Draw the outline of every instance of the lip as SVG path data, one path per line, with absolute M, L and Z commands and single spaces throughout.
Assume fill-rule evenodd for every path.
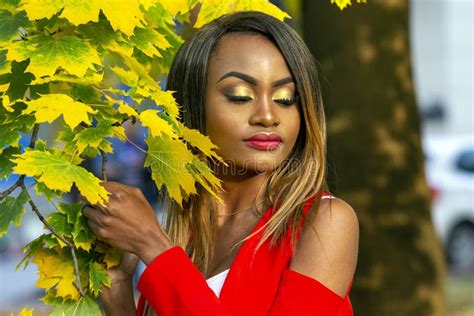
M 257 133 L 246 139 L 243 141 L 249 146 L 258 149 L 263 149 L 265 150 L 274 149 L 280 146 L 282 142 L 282 140 L 281 136 L 275 133 Z

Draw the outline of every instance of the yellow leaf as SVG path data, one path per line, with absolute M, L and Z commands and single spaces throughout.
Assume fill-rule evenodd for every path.
M 225 14 L 234 12 L 251 10 L 258 11 L 268 14 L 282 21 L 286 18 L 290 18 L 289 15 L 267 0 L 231 0 L 227 1 L 215 0 L 203 0 L 199 14 L 194 27 L 198 28 L 207 23 Z
M 73 129 L 82 122 L 90 124 L 91 122 L 88 116 L 89 113 L 96 113 L 93 109 L 87 105 L 73 100 L 71 97 L 63 94 L 50 94 L 42 96 L 38 99 L 26 102 L 27 106 L 27 109 L 23 110 L 22 114 L 28 114 L 35 113 L 37 123 L 48 122 L 50 123 L 55 120 L 60 116 L 63 115 L 64 121 Z
M 22 154 L 17 156 L 17 158 L 12 160 L 16 165 L 13 169 L 15 173 L 28 176 L 35 177 L 50 189 L 65 192 L 69 192 L 73 183 L 75 184 L 82 195 L 92 204 L 99 203 L 103 205 L 108 199 L 108 193 L 103 186 L 100 185 L 100 180 L 91 173 L 79 166 L 73 164 L 67 159 L 61 156 L 57 153 L 52 153 L 47 151 L 33 150 L 27 150 Z
M 214 144 L 213 144 L 209 137 L 200 133 L 199 131 L 192 129 L 187 128 L 183 123 L 179 123 L 179 127 L 181 132 L 181 136 L 183 136 L 185 140 L 193 146 L 197 148 L 207 156 L 212 157 L 222 162 L 224 162 L 222 158 L 215 153 L 214 149 L 219 148 Z
M 6 94 L 2 96 L 2 104 L 5 109 L 10 112 L 12 112 L 15 110 L 11 107 L 12 103 L 10 101 L 9 97 Z
M 36 254 L 33 261 L 38 267 L 38 272 L 39 278 L 35 286 L 49 290 L 55 286 L 57 296 L 68 298 L 75 300 L 79 299 L 80 295 L 74 284 L 76 277 L 74 271 L 72 260 L 61 254 L 49 249 L 40 249 Z
M 114 134 L 120 141 L 125 142 L 127 139 L 123 126 L 114 126 L 113 125 L 112 130 L 114 133 Z
M 160 1 L 154 0 L 140 0 L 140 3 L 144 6 L 145 10 L 147 10 L 152 6 L 157 3 L 158 3 L 174 17 L 176 16 L 178 12 L 186 12 L 190 10 L 189 5 L 189 0 L 158 0 Z
M 95 71 L 94 64 L 101 65 L 101 61 L 97 52 L 86 40 L 71 36 L 64 36 L 58 37 L 42 35 L 29 36 L 28 41 L 18 41 L 10 45 L 6 57 L 8 61 L 22 61 L 29 58 L 30 62 L 26 71 L 33 73 L 36 78 L 55 75 L 56 71 L 60 68 L 64 69 L 68 73 L 80 77 L 84 77 L 88 69 Z
M 63 0 L 65 5 L 61 17 L 68 19 L 73 25 L 78 25 L 86 23 L 90 21 L 97 22 L 99 14 L 101 1 L 97 0 L 90 0 L 86 1 L 80 0 Z
M 151 134 L 155 137 L 161 137 L 162 133 L 172 138 L 176 138 L 177 136 L 174 131 L 173 126 L 169 125 L 167 121 L 158 116 L 158 110 L 144 110 L 140 115 L 140 120 L 143 126 L 148 127 Z
M 0 87 L 0 93 L 3 93 L 8 90 L 8 89 L 10 85 L 10 83 L 5 83 L 7 84 L 1 84 Z
M 137 0 L 123 0 L 119 1 L 103 1 L 101 4 L 101 8 L 105 16 L 106 16 L 114 30 L 119 30 L 126 34 L 126 35 L 131 36 L 136 26 L 140 26 L 144 20 L 144 16 L 140 9 L 139 4 Z
M 32 316 L 33 314 L 33 309 L 27 309 L 25 306 L 20 312 L 18 315 L 19 316 Z M 13 314 L 14 313 L 9 314 L 12 316 Z
M 35 20 L 45 18 L 50 18 L 64 7 L 64 1 L 39 0 L 23 0 L 18 10 L 22 11 L 25 10 L 30 20 Z
M 180 141 L 172 139 L 168 137 L 152 137 L 148 136 L 146 140 L 148 147 L 147 157 L 145 163 L 145 167 L 151 167 L 152 173 L 152 178 L 159 189 L 165 184 L 169 196 L 179 204 L 182 205 L 183 196 L 182 192 L 187 195 L 197 193 L 194 183 L 195 183 L 193 176 L 187 169 L 187 165 L 193 161 L 194 157 L 184 144 Z
M 175 91 L 162 91 L 159 86 L 155 87 L 157 89 L 154 89 L 147 85 L 143 88 L 137 87 L 136 92 L 135 93 L 145 98 L 149 98 L 153 100 L 158 106 L 163 107 L 173 121 L 176 121 L 179 113 L 179 108 L 172 94 Z
M 351 5 L 351 0 L 331 0 L 331 3 L 335 3 L 340 9 L 341 10 L 343 10 L 346 6 Z M 357 0 L 357 3 L 367 3 L 367 1 L 365 0 Z
M 131 87 L 135 87 L 137 85 L 139 78 L 137 73 L 132 71 L 126 70 L 120 67 L 110 67 L 110 68 L 119 78 L 122 82 L 123 83 Z
M 134 108 L 125 103 L 124 101 L 120 100 L 115 100 L 118 104 L 118 112 L 122 114 L 125 114 L 129 116 L 138 117 L 139 115 Z

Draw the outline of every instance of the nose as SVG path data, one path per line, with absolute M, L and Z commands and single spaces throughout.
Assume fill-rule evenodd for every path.
M 259 125 L 267 127 L 273 126 L 277 126 L 281 123 L 279 117 L 272 100 L 268 100 L 267 98 L 264 98 L 259 101 L 254 103 L 254 107 L 250 116 L 249 121 L 249 125 Z

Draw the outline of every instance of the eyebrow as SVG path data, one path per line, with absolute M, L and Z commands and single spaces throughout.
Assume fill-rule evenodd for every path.
M 258 84 L 258 80 L 255 78 L 247 74 L 235 71 L 231 71 L 223 75 L 217 82 L 219 82 L 226 78 L 231 77 L 236 77 L 251 84 L 255 86 Z M 287 78 L 280 79 L 273 82 L 272 83 L 272 87 L 277 87 L 285 84 L 294 82 L 292 77 L 285 77 Z

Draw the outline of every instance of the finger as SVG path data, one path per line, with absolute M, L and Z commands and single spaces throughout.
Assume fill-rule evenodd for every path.
M 102 229 L 98 223 L 92 220 L 88 220 L 88 224 L 91 229 L 95 235 L 98 240 L 103 240 Z
M 99 226 L 104 227 L 105 225 L 105 217 L 108 217 L 105 215 L 99 210 L 95 208 L 87 207 L 85 207 L 83 211 L 84 216 L 86 216 L 89 220 L 94 222 L 98 224 Z

